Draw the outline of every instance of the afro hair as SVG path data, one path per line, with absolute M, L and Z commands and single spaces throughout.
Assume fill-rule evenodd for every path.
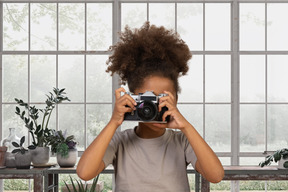
M 141 28 L 132 30 L 126 25 L 124 32 L 120 33 L 120 40 L 116 45 L 109 47 L 112 54 L 107 61 L 108 68 L 107 68 L 106 72 L 116 73 L 121 77 L 121 84 L 125 85 L 127 83 L 130 90 L 132 92 L 143 85 L 144 79 L 149 76 L 156 75 L 168 78 L 174 82 L 174 87 L 177 94 L 180 90 L 178 83 L 178 77 L 186 74 L 189 68 L 188 65 L 188 61 L 192 56 L 190 51 L 185 42 L 181 39 L 177 33 L 172 30 L 166 30 L 163 26 L 159 27 L 152 25 L 147 21 Z

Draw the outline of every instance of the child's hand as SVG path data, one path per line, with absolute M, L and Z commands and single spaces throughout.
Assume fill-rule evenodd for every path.
M 112 116 L 110 121 L 116 123 L 117 127 L 121 125 L 124 119 L 124 117 L 125 113 L 130 112 L 131 112 L 136 109 L 135 106 L 137 104 L 133 98 L 129 95 L 127 94 L 123 94 L 125 95 L 121 96 L 121 92 L 126 92 L 124 88 L 122 87 L 120 88 L 118 88 L 115 92 L 115 97 L 116 99 L 114 108 Z
M 188 127 L 189 123 L 183 116 L 179 111 L 176 105 L 177 105 L 177 103 L 176 99 L 173 95 L 173 94 L 167 91 L 165 91 L 163 92 L 169 95 L 161 98 L 160 97 L 159 104 L 159 111 L 160 111 L 163 109 L 161 108 L 165 106 L 169 109 L 163 115 L 162 119 L 165 121 L 165 118 L 170 115 L 170 119 L 168 123 L 165 125 L 169 128 L 180 129 L 180 130 L 186 128 L 184 127 Z

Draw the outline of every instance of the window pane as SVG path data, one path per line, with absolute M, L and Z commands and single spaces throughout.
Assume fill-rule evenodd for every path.
M 84 150 L 84 141 L 85 143 L 84 131 L 85 127 L 84 126 L 84 105 L 72 104 L 60 104 L 59 107 L 59 129 L 64 131 L 67 130 L 67 135 L 74 135 L 76 140 L 79 144 L 77 145 L 77 149 L 80 150 Z
M 34 102 L 45 102 L 46 98 L 46 94 L 53 91 L 53 87 L 56 87 L 56 56 L 52 55 L 32 55 L 30 58 L 30 63 L 31 61 L 30 67 L 31 89 L 31 101 Z
M 287 120 L 288 114 L 288 105 L 268 105 L 268 110 L 267 108 L 268 116 L 267 122 L 268 124 L 268 132 L 267 130 L 268 139 L 267 143 L 268 151 L 275 151 L 279 149 L 281 149 L 287 146 L 288 141 L 287 137 L 288 133 L 288 128 L 287 130 L 288 124 Z
M 268 78 L 268 102 L 287 102 L 288 100 L 288 91 L 287 87 L 288 77 L 287 73 L 288 69 L 288 56 L 286 55 L 269 55 L 268 58 L 268 67 L 267 71 L 268 75 L 267 80 Z
M 3 107 L 1 108 L 2 112 L 2 125 L 1 129 L 3 136 L 2 134 L 2 139 L 3 139 L 9 136 L 9 128 L 15 128 L 16 132 L 16 135 L 20 138 L 23 136 L 27 136 L 28 134 L 27 128 L 24 126 L 24 122 L 22 121 L 20 117 L 15 114 L 15 109 L 16 105 L 10 105 L 6 104 L 1 106 Z
M 60 3 L 59 6 L 59 49 L 62 50 L 84 50 L 84 21 L 85 17 L 84 10 L 84 4 L 76 3 L 68 3 L 70 4 L 64 3 Z
M 181 93 L 179 94 L 178 101 L 181 102 L 203 102 L 203 56 L 201 55 L 194 55 L 190 61 L 189 64 L 189 69 L 188 74 L 184 76 L 179 79 L 179 84 L 181 88 Z
M 59 59 L 58 70 L 59 88 L 66 88 L 66 91 L 65 91 L 72 102 L 83 102 L 84 100 L 84 56 L 78 55 L 62 55 L 57 58 Z
M 48 3 L 32 3 L 31 6 L 31 50 L 56 50 L 56 30 L 57 26 L 56 19 L 56 4 Z
M 111 117 L 112 113 L 112 105 L 108 104 L 109 105 L 100 104 L 96 104 L 98 105 L 87 105 L 87 129 L 88 127 L 87 134 L 87 143 L 88 145 L 92 143 L 92 142 L 98 135 L 107 124 L 109 121 Z
M 205 49 L 208 50 L 230 50 L 230 36 L 231 31 L 230 26 L 231 19 L 230 18 L 230 7 L 231 5 L 227 3 L 220 3 L 216 4 L 212 3 L 206 3 L 205 6 Z
M 205 63 L 205 84 L 206 98 L 206 102 L 231 102 L 231 59 L 229 55 L 208 55 L 204 58 L 206 58 Z
M 231 165 L 231 158 L 229 157 L 218 157 L 222 165 L 226 166 L 227 164 L 227 166 Z M 224 182 L 228 182 L 226 181 L 221 181 Z
M 203 50 L 203 4 L 197 3 L 178 3 L 177 6 L 177 31 L 180 35 L 182 39 L 186 42 L 190 49 L 191 50 Z
M 28 4 L 26 3 L 4 3 L 3 6 L 3 50 L 28 50 Z
M 92 4 L 87 4 L 87 49 L 90 50 L 108 50 L 109 46 L 112 45 L 112 4 L 110 3 L 94 3 Z
M 203 136 L 203 105 L 201 104 L 194 105 L 190 104 L 191 105 L 184 104 L 186 105 L 181 104 L 177 104 L 179 105 L 177 106 L 182 115 L 188 120 L 190 124 L 192 124 L 196 130 L 197 130 L 200 135 Z
M 149 21 L 153 24 L 157 26 L 163 26 L 168 29 L 175 29 L 175 4 L 173 3 L 150 3 L 149 6 Z
M 239 164 L 244 166 L 247 165 L 254 166 L 258 166 L 258 165 L 261 161 L 265 160 L 264 157 L 241 157 L 239 158 L 240 162 Z
M 240 105 L 240 151 L 243 152 L 263 152 L 265 149 L 265 105 Z
M 2 75 L 3 74 L 2 78 L 3 78 L 2 84 L 3 90 L 3 102 L 15 102 L 14 98 L 22 99 L 23 100 L 27 102 L 28 100 L 28 57 L 25 55 L 5 55 L 4 54 L 2 63 L 3 71 Z
M 263 55 L 241 55 L 240 58 L 240 101 L 243 102 L 264 102 L 265 100 L 265 56 Z
M 286 3 L 270 3 L 268 4 L 267 5 L 267 39 L 268 37 L 267 44 L 267 49 L 270 50 L 288 50 L 288 35 L 287 37 L 288 31 L 287 25 L 288 11 L 287 13 L 288 8 L 288 4 Z
M 87 56 L 87 64 L 86 75 L 87 89 L 86 87 L 87 93 L 87 102 L 112 102 L 112 78 L 109 74 L 105 72 L 107 66 L 105 63 L 107 59 L 108 55 L 98 56 Z
M 265 50 L 265 4 L 263 3 L 241 3 L 240 6 L 240 27 L 239 25 L 240 31 L 240 50 Z
M 206 117 L 205 118 L 205 139 L 207 142 L 215 152 L 230 152 L 231 150 L 231 106 L 229 105 L 206 105 L 205 110 Z
M 121 12 L 121 25 L 122 25 L 121 29 L 124 30 L 125 26 L 127 25 L 132 28 L 138 28 L 142 26 L 147 19 L 147 3 L 122 3 L 121 6 L 122 7 Z

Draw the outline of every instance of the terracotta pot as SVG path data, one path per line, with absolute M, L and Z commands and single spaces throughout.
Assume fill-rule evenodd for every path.
M 62 157 L 61 154 L 57 153 L 57 163 L 58 163 L 60 167 L 74 167 L 77 161 L 78 154 L 78 150 L 76 149 L 69 149 L 68 156 L 69 157 Z
M 49 162 L 50 155 L 50 151 L 49 147 L 36 147 L 36 149 L 32 150 L 31 149 L 32 157 L 32 161 L 33 165 L 41 165 L 45 164 Z
M 7 147 L 5 146 L 0 146 L 0 167 L 6 166 L 5 165 L 5 156 L 7 149 Z

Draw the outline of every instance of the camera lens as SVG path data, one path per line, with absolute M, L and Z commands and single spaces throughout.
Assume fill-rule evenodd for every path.
M 137 112 L 140 119 L 144 121 L 149 121 L 154 120 L 157 114 L 157 107 L 153 102 L 149 101 L 145 101 L 141 103 L 140 103 L 137 108 Z

